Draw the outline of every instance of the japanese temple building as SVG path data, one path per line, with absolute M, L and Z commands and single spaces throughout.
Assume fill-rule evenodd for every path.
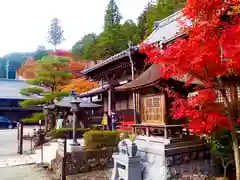
M 84 70 L 82 73 L 90 79 L 99 82 L 99 88 L 94 89 L 90 91 L 79 95 L 80 98 L 90 97 L 93 103 L 99 103 L 103 105 L 102 111 L 110 113 L 113 111 L 120 115 L 124 120 L 134 120 L 133 113 L 134 108 L 133 105 L 133 92 L 127 92 L 115 91 L 115 88 L 131 81 L 132 79 L 131 63 L 129 59 L 129 52 L 130 51 L 126 50 L 98 64 L 92 68 Z M 131 50 L 131 57 L 133 62 L 134 70 L 134 74 L 136 78 L 140 74 L 149 66 L 144 63 L 146 56 L 138 52 L 138 48 L 134 46 Z
M 82 73 L 90 79 L 101 82 L 100 87 L 80 95 L 80 97 L 92 97 L 96 95 L 102 100 L 104 111 L 111 112 L 113 111 L 117 113 L 121 116 L 123 121 L 135 120 L 135 127 L 143 125 L 146 129 L 146 125 L 162 127 L 167 125 L 172 126 L 178 124 L 180 126 L 181 122 L 170 121 L 171 118 L 168 111 L 170 108 L 172 100 L 168 98 L 166 93 L 162 91 L 159 87 L 174 87 L 182 94 L 187 96 L 192 89 L 190 86 L 188 89 L 184 86 L 185 78 L 179 79 L 177 77 L 167 80 L 161 78 L 160 71 L 160 65 L 154 64 L 145 64 L 146 55 L 138 52 L 138 47 L 131 48 L 131 57 L 127 50 L 120 53 L 98 64 L 92 68 L 84 70 Z M 179 11 L 160 21 L 155 24 L 155 29 L 149 37 L 145 41 L 146 43 L 166 45 L 181 35 L 179 34 L 181 25 L 177 19 L 183 19 L 181 11 Z M 130 57 L 133 58 L 135 74 L 134 80 L 131 79 L 131 64 Z M 135 97 L 135 107 L 133 104 L 133 94 Z M 132 117 L 134 115 L 138 116 L 136 118 Z M 134 109 L 136 113 L 133 113 Z M 130 116 L 132 118 L 126 118 Z

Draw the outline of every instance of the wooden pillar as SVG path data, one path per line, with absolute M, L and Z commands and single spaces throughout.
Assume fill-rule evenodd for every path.
M 17 139 L 19 142 L 20 131 L 20 127 L 18 122 L 17 127 Z
M 110 116 L 112 112 L 112 89 L 113 88 L 109 87 L 108 94 L 108 115 Z
M 135 104 L 136 102 L 136 107 L 135 105 L 136 109 L 136 122 L 135 123 L 139 124 L 140 122 L 139 123 L 140 119 L 139 121 L 140 107 L 140 97 L 139 93 L 135 93 L 136 99 Z
M 23 126 L 24 126 L 21 122 L 19 125 L 19 132 L 21 133 L 19 133 L 18 148 L 18 153 L 21 155 L 23 152 Z

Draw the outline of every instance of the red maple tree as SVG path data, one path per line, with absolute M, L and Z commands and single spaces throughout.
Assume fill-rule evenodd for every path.
M 30 57 L 30 58 L 26 60 L 24 64 L 18 69 L 16 73 L 18 74 L 16 75 L 22 77 L 26 79 L 31 79 L 36 78 L 36 73 L 35 75 L 36 69 L 36 60 L 32 57 Z
M 196 89 L 197 94 L 191 98 L 183 99 L 177 94 L 167 90 L 168 94 L 177 100 L 173 103 L 172 114 L 174 118 L 188 117 L 189 121 L 189 127 L 193 132 L 201 134 L 207 134 L 211 133 L 217 128 L 226 128 L 231 130 L 232 144 L 234 154 L 236 170 L 236 179 L 240 180 L 240 156 L 237 135 L 236 125 L 237 125 L 240 113 L 238 105 L 239 100 L 240 68 L 240 17 L 239 12 L 240 2 L 237 0 L 187 0 L 186 6 L 182 11 L 184 16 L 192 22 L 191 26 L 183 28 L 185 36 L 181 38 L 177 38 L 174 42 L 161 48 L 151 45 L 142 45 L 143 49 L 148 56 L 148 61 L 162 65 L 160 72 L 162 77 L 167 78 L 176 78 L 189 77 L 187 83 L 188 84 L 196 80 L 200 81 L 203 84 L 201 88 Z M 223 99 L 222 103 L 215 101 L 220 97 Z

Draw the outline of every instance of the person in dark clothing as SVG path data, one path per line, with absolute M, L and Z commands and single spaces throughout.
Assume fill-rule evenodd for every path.
M 111 124 L 113 132 L 115 129 L 116 131 L 117 121 L 117 116 L 113 111 L 111 114 Z

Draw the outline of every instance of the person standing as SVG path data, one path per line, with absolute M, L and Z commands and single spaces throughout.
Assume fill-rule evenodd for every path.
M 58 129 L 62 128 L 64 119 L 64 116 L 62 115 L 61 114 L 57 121 L 57 124 L 56 129 Z
M 115 129 L 116 131 L 117 123 L 117 117 L 115 113 L 113 111 L 111 114 L 111 124 L 113 132 Z
M 103 127 L 103 129 L 109 129 L 108 125 L 109 119 L 109 117 L 107 113 L 108 112 L 104 112 L 104 113 L 101 124 Z

